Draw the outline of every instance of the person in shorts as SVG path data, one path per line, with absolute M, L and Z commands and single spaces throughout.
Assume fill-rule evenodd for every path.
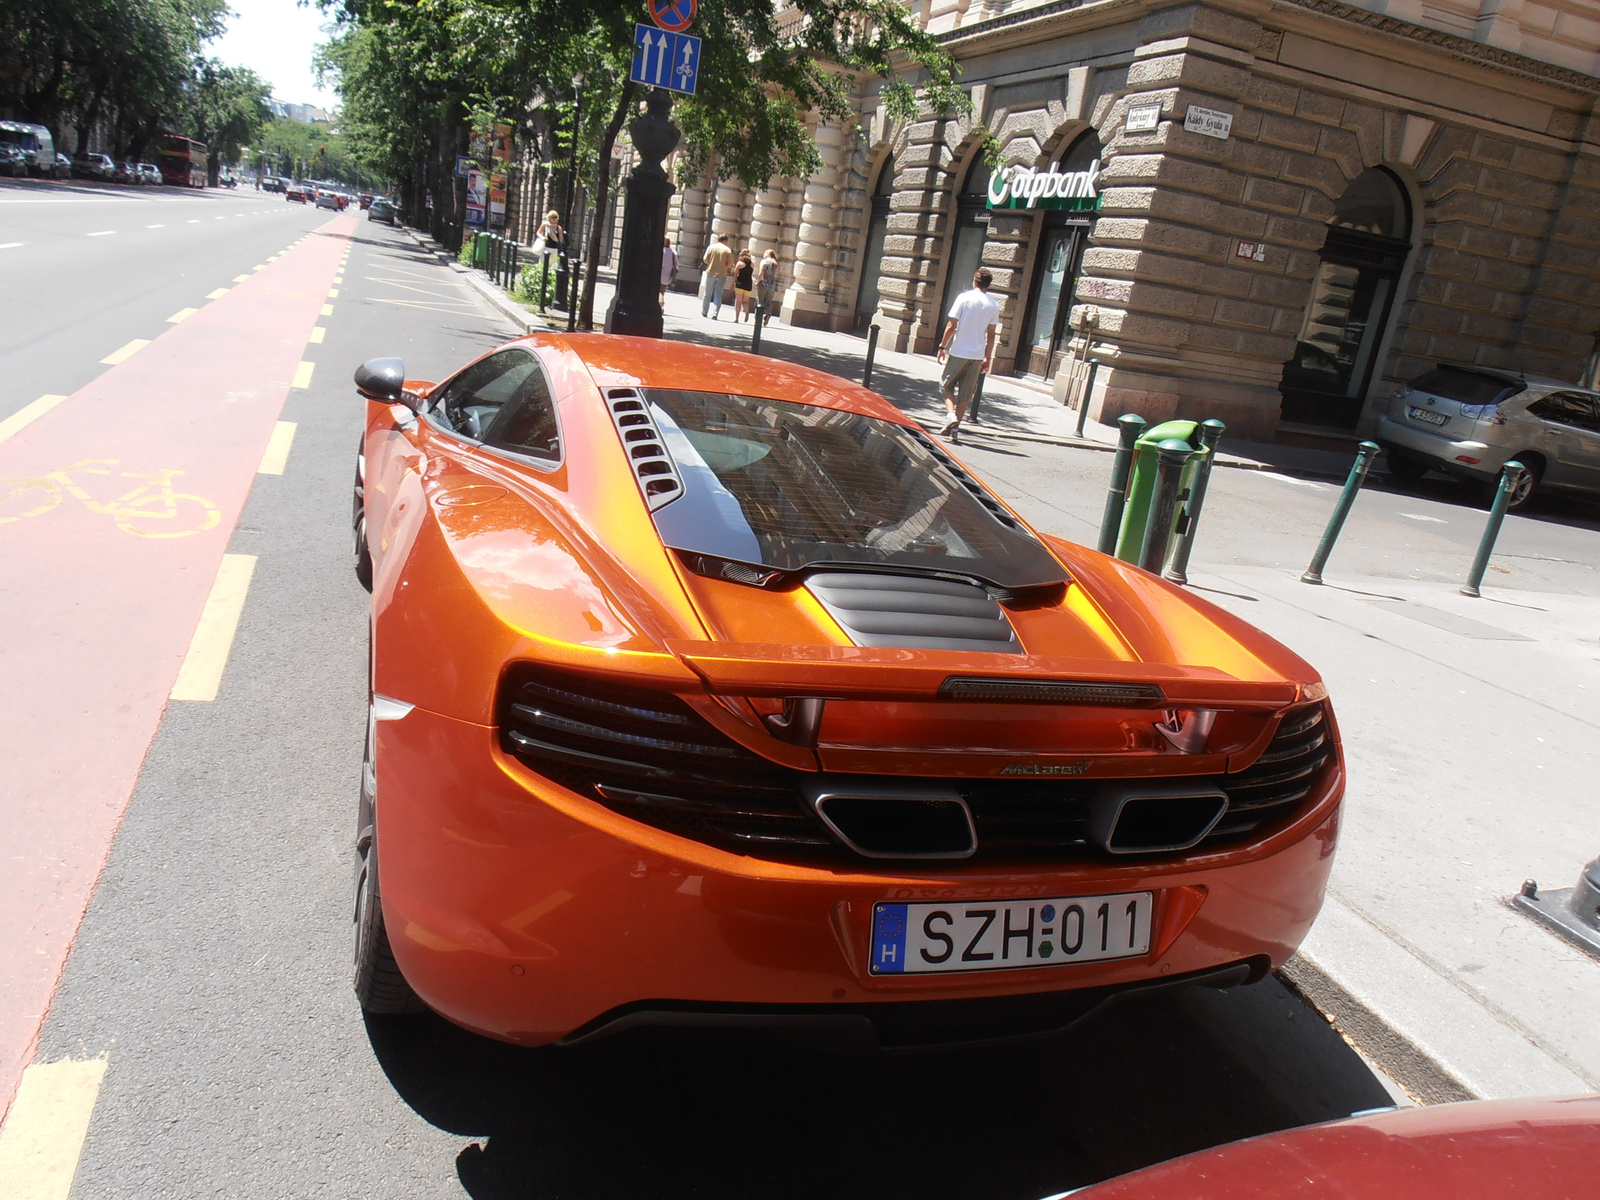
M 977 389 L 981 375 L 989 371 L 1000 315 L 999 303 L 988 294 L 993 273 L 981 267 L 974 275 L 972 288 L 958 296 L 951 308 L 938 351 L 938 360 L 945 365 L 942 375 L 943 397 L 949 418 L 939 432 L 953 441 L 957 439 L 960 423 Z
M 756 301 L 763 311 L 765 321 L 769 323 L 775 318 L 774 303 L 778 278 L 778 264 L 775 251 L 769 247 L 765 252 L 756 273 Z
M 735 298 L 735 321 L 739 322 L 751 316 L 755 269 L 751 253 L 747 248 L 739 251 L 739 257 L 734 270 L 733 282 Z

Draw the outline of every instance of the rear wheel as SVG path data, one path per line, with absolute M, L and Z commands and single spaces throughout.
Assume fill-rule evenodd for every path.
M 353 495 L 353 515 L 354 565 L 356 577 L 363 588 L 370 592 L 373 587 L 373 565 L 367 538 L 367 523 L 364 508 L 364 457 L 358 452 L 357 467 Z
M 1506 511 L 1514 513 L 1527 511 L 1535 502 L 1540 493 L 1544 463 L 1537 455 L 1519 456 L 1513 455 L 1513 459 L 1523 463 L 1525 469 L 1512 488 Z M 1498 477 L 1479 486 L 1484 507 L 1491 507 L 1498 491 Z
M 375 823 L 376 780 L 375 771 L 375 723 L 370 704 L 367 741 L 363 762 L 358 818 L 355 911 L 354 989 L 363 1012 L 380 1015 L 424 1012 L 426 1008 L 411 989 L 394 958 L 383 916 L 378 869 Z
M 1396 447 L 1391 446 L 1386 449 L 1385 462 L 1388 473 L 1398 480 L 1409 483 L 1419 480 L 1430 468 L 1430 464 L 1425 460 Z

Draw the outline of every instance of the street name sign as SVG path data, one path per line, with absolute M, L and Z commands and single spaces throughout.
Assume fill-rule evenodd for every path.
M 1125 132 L 1141 132 L 1157 130 L 1159 124 L 1162 105 L 1158 102 L 1152 104 L 1132 105 L 1128 110 L 1124 127 Z
M 669 32 L 682 33 L 693 23 L 697 10 L 697 0 L 647 0 L 647 6 L 650 18 L 658 27 Z
M 1232 114 L 1191 104 L 1186 111 L 1184 126 L 1185 130 L 1222 140 L 1228 139 L 1233 118 Z
M 698 68 L 701 40 L 695 37 L 638 24 L 636 28 L 635 49 L 630 76 L 633 82 L 647 86 L 656 86 L 691 95 L 696 93 Z

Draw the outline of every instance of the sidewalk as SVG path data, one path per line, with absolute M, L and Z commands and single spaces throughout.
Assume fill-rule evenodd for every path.
M 1202 562 L 1190 572 L 1193 591 L 1267 631 L 1317 665 L 1328 681 L 1349 759 L 1348 798 L 1330 895 L 1309 939 L 1282 972 L 1353 1042 L 1420 1101 L 1600 1091 L 1600 964 L 1507 905 L 1527 877 L 1546 888 L 1571 886 L 1583 864 L 1600 852 L 1600 797 L 1594 789 L 1600 721 L 1600 601 L 1586 596 L 1496 590 L 1477 601 L 1460 596 L 1454 585 L 1352 578 L 1314 587 L 1298 582 L 1298 572 L 1237 566 L 1210 569 Z M 1091 421 L 1075 436 L 1076 415 L 1039 386 L 1001 377 L 987 381 L 979 426 L 986 435 L 1100 451 L 1114 446 L 1115 429 Z M 780 325 L 763 328 L 762 352 L 859 381 L 866 350 L 865 338 Z M 936 361 L 878 348 L 873 387 L 926 425 L 943 423 Z M 1224 440 L 1218 465 L 1342 481 L 1352 460 L 1348 453 Z M 666 307 L 666 337 L 748 350 L 751 325 L 701 318 L 697 297 L 672 294 Z M 474 272 L 481 289 L 525 327 L 544 327 Z M 602 283 L 595 300 L 598 317 L 610 301 L 611 287 Z

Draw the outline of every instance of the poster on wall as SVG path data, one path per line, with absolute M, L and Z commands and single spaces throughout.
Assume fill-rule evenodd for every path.
M 506 221 L 507 193 L 507 174 L 497 172 L 490 174 L 488 186 L 489 205 L 488 209 L 490 229 L 504 228 Z
M 486 223 L 488 197 L 487 180 L 484 172 L 476 168 L 470 168 L 467 174 L 466 226 L 483 228 Z

